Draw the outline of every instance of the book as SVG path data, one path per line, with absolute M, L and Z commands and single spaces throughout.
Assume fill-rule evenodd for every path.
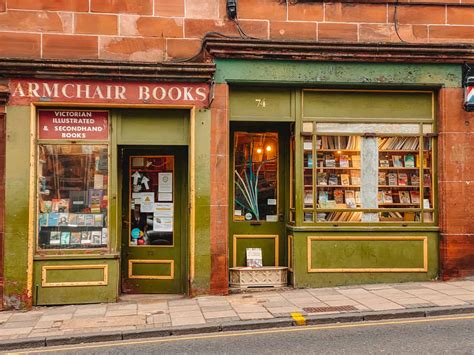
M 383 159 L 382 158 L 379 162 L 379 166 L 382 167 L 390 167 L 390 165 L 389 160 Z
M 336 162 L 335 158 L 333 154 L 326 154 L 328 155 L 324 155 L 324 160 L 326 168 L 327 167 L 336 167 Z
M 411 202 L 410 197 L 410 193 L 407 191 L 400 191 L 399 194 L 400 203 L 405 204 L 410 204 Z
M 44 213 L 48 213 L 52 212 L 52 201 L 45 201 L 41 200 L 40 203 L 40 212 Z
M 106 228 L 102 228 L 101 243 L 103 245 L 107 245 L 108 243 L 108 229 Z
M 85 191 L 70 191 L 69 195 L 71 202 L 71 212 L 81 212 L 88 206 L 87 197 L 87 192 Z
M 404 156 L 404 159 L 405 167 L 412 168 L 416 167 L 415 166 L 415 159 L 414 155 L 410 154 L 408 154 Z
M 329 178 L 328 181 L 329 185 L 338 185 L 338 178 L 337 174 L 329 174 Z
M 61 232 L 60 240 L 60 244 L 63 245 L 68 245 L 70 244 L 70 240 L 71 232 L 63 232 L 65 231 Z
M 339 166 L 342 167 L 349 167 L 349 156 L 347 155 L 340 155 L 339 160 Z
M 104 190 L 96 189 L 90 189 L 89 192 L 88 201 L 90 209 L 92 213 L 96 213 L 100 212 L 101 202 L 102 204 L 102 199 L 104 194 Z
M 68 213 L 59 213 L 58 216 L 58 226 L 67 226 L 68 224 Z
M 355 168 L 360 168 L 360 156 L 358 155 L 354 155 L 351 157 L 352 167 Z
M 423 161 L 423 167 L 428 167 L 428 157 L 425 155 L 424 154 Z M 420 156 L 418 155 L 416 155 L 416 167 L 420 167 Z
M 336 204 L 344 204 L 344 193 L 342 189 L 335 189 L 334 192 L 334 199 L 336 202 Z
M 408 177 L 406 173 L 399 173 L 398 176 L 398 185 L 402 186 L 406 186 L 408 182 Z
M 429 173 L 425 173 L 423 177 L 423 185 L 426 187 L 431 187 L 431 175 Z
M 425 209 L 429 209 L 431 208 L 430 201 L 429 199 L 423 199 L 423 208 Z
M 81 244 L 91 244 L 92 242 L 92 232 L 90 231 L 82 231 L 81 238 Z
M 53 199 L 52 202 L 52 212 L 65 213 L 69 212 L 69 199 Z
M 312 206 L 313 204 L 313 195 L 312 190 L 305 190 L 304 197 L 304 204 L 305 206 L 309 205 Z
M 351 170 L 350 172 L 351 180 L 351 184 L 354 185 L 360 185 L 360 171 L 356 170 Z
M 328 191 L 319 191 L 318 196 L 318 203 L 320 204 L 320 208 L 321 207 L 326 204 L 329 198 L 328 193 Z
M 309 154 L 305 157 L 307 157 L 306 164 L 305 166 L 309 168 L 312 168 L 313 167 L 313 163 L 312 154 Z
M 392 186 L 396 186 L 397 184 L 397 174 L 395 173 L 389 173 L 388 175 L 387 173 L 388 181 L 388 185 Z
M 84 226 L 85 224 L 85 215 L 83 214 L 77 214 L 76 216 L 76 220 L 77 226 Z
M 346 190 L 345 193 L 345 202 L 347 207 L 350 208 L 356 208 L 355 194 L 353 190 Z
M 48 226 L 58 226 L 59 214 L 57 213 L 49 213 L 48 216 Z
M 76 245 L 81 243 L 81 232 L 72 232 L 70 238 L 70 244 L 72 244 Z
M 378 204 L 382 204 L 383 202 L 383 191 L 378 191 L 377 196 L 377 200 Z
M 328 184 L 327 179 L 327 173 L 322 172 L 318 172 L 317 175 L 317 181 L 318 185 L 326 185 Z
M 419 179 L 419 175 L 418 174 L 414 174 L 410 176 L 410 184 L 414 186 L 415 186 L 419 185 L 420 181 Z
M 419 191 L 410 191 L 411 202 L 414 204 L 419 204 L 420 202 L 420 195 Z
M 77 214 L 71 213 L 68 216 L 68 226 L 77 226 Z
M 101 244 L 101 231 L 93 231 L 91 232 L 92 244 Z
M 381 185 L 385 185 L 387 184 L 386 179 L 386 173 L 384 172 L 379 172 L 378 175 L 378 184 Z
M 94 216 L 93 214 L 94 222 L 94 226 L 97 227 L 103 227 L 103 220 L 104 222 L 103 215 L 101 214 L 95 214 Z
M 50 234 L 49 244 L 52 245 L 60 245 L 61 237 L 60 239 L 61 232 L 56 231 L 52 231 Z
M 383 191 L 383 203 L 393 203 L 392 191 L 388 190 L 389 191 Z
M 342 174 L 340 175 L 341 179 L 341 185 L 350 185 L 350 181 L 349 174 Z
M 392 158 L 393 167 L 403 167 L 403 165 L 402 156 L 397 155 L 393 155 Z
M 360 204 L 361 203 L 360 196 L 360 191 L 355 191 L 355 200 L 356 204 Z
M 48 213 L 40 213 L 38 219 L 39 227 L 48 226 Z
M 86 214 L 85 217 L 85 221 L 84 225 L 87 226 L 94 226 L 94 215 L 92 214 Z

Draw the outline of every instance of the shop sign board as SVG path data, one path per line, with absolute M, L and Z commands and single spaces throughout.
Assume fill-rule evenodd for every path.
M 108 111 L 101 111 L 58 109 L 53 110 L 38 110 L 38 138 L 48 140 L 62 140 L 66 139 L 71 140 L 108 140 Z
M 9 87 L 11 95 L 9 105 L 28 105 L 34 102 L 56 102 L 98 104 L 102 103 L 113 104 L 151 104 L 174 105 L 191 105 L 199 107 L 206 107 L 209 103 L 209 84 L 203 83 L 161 83 L 139 82 L 129 82 L 69 80 L 51 80 L 35 79 L 10 79 Z

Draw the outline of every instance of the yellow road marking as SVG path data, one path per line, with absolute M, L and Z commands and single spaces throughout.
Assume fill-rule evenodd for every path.
M 236 337 L 261 334 L 269 334 L 291 332 L 298 332 L 316 330 L 325 330 L 376 326 L 389 325 L 423 323 L 458 320 L 474 319 L 474 314 L 467 316 L 445 317 L 428 318 L 408 320 L 399 320 L 376 322 L 360 322 L 348 324 L 320 325 L 301 327 L 285 328 L 261 330 L 245 331 L 233 333 L 231 332 L 221 332 L 213 334 L 190 336 L 175 337 L 171 336 L 166 338 L 152 339 L 139 339 L 131 341 L 121 341 L 104 343 L 72 345 L 73 346 L 41 348 L 23 352 L 9 352 L 8 354 L 16 354 L 43 353 L 67 350 L 81 350 L 95 348 L 102 348 L 124 346 L 143 344 L 152 344 L 192 340 L 220 338 L 223 337 Z
M 297 326 L 302 326 L 306 325 L 306 320 L 302 314 L 300 313 L 298 313 L 294 312 L 296 313 L 291 313 L 291 315 Z

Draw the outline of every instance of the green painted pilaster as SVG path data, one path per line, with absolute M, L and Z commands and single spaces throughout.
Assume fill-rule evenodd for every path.
M 16 106 L 7 108 L 6 146 L 5 209 L 5 239 L 4 243 L 5 251 L 4 267 L 5 285 L 4 291 L 5 295 L 4 301 L 7 308 L 23 308 L 28 306 L 31 301 L 27 296 L 28 243 L 29 199 L 29 180 L 30 142 L 30 106 Z
M 210 187 L 210 157 L 211 149 L 210 145 L 211 129 L 211 111 L 203 109 L 196 110 L 195 121 L 195 162 L 194 160 L 195 168 L 195 273 L 191 293 L 199 293 L 208 292 L 210 285 L 211 266 L 210 247 Z

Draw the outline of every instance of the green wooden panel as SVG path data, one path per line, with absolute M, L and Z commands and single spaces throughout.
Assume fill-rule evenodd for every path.
M 150 145 L 187 145 L 189 141 L 189 110 L 135 110 L 125 110 L 121 111 L 121 116 L 118 120 L 117 144 Z
M 378 231 L 336 231 L 328 229 L 324 231 L 288 231 L 294 235 L 294 246 L 293 250 L 294 262 L 294 287 L 328 287 L 360 284 L 429 281 L 438 278 L 439 248 L 439 236 L 437 232 L 421 231 L 406 231 L 402 229 L 395 231 L 382 230 Z M 414 236 L 419 237 L 428 236 L 428 272 L 308 272 L 308 259 L 307 240 L 308 236 L 336 237 L 404 237 L 408 239 Z M 421 242 L 405 241 L 381 242 L 365 242 L 359 245 L 359 241 L 349 242 L 326 242 L 312 241 L 312 268 L 324 267 L 337 269 L 354 267 L 403 268 L 422 268 L 422 246 Z
M 330 240 L 314 240 L 311 242 L 312 254 L 312 268 L 322 269 L 355 268 L 423 268 L 423 241 L 398 241 L 356 240 L 352 241 Z
M 320 85 L 348 85 L 365 87 L 376 84 L 387 87 L 400 85 L 407 86 L 431 86 L 462 87 L 462 64 L 417 64 L 395 63 L 346 63 L 299 61 L 246 60 L 236 59 L 215 59 L 216 71 L 214 80 L 218 83 L 252 83 L 281 85 L 286 84 L 293 84 L 302 85 L 306 87 Z
M 46 274 L 48 283 L 67 282 L 95 282 L 103 280 L 104 276 L 104 269 L 87 268 L 82 269 L 70 269 L 72 270 L 55 269 L 47 270 Z
M 246 248 L 262 248 L 263 266 L 275 266 L 275 239 L 265 238 L 237 238 L 236 257 L 236 266 L 246 266 Z
M 132 274 L 135 276 L 168 276 L 172 274 L 171 264 L 167 263 L 168 264 L 160 263 L 161 264 L 153 263 L 154 264 L 148 263 L 144 263 L 134 262 L 132 266 Z
M 91 303 L 116 302 L 118 295 L 118 289 L 119 261 L 116 259 L 100 260 L 70 260 L 40 261 L 36 261 L 34 267 L 33 294 L 35 305 L 50 305 L 73 304 Z M 91 265 L 100 265 L 103 264 L 108 264 L 108 280 L 106 285 L 90 286 L 66 286 L 42 287 L 42 270 L 43 266 Z M 85 269 L 88 271 L 70 270 L 47 270 L 47 283 L 60 282 L 103 281 L 102 277 L 103 273 L 102 269 Z
M 293 108 L 293 104 L 291 90 L 287 89 L 263 88 L 231 88 L 230 93 L 229 104 L 230 120 L 239 121 L 259 121 L 263 120 L 280 121 L 294 121 Z
M 355 91 L 304 91 L 303 114 L 305 118 L 342 118 L 383 119 L 387 120 L 396 119 L 433 119 L 433 93 L 399 92 Z

